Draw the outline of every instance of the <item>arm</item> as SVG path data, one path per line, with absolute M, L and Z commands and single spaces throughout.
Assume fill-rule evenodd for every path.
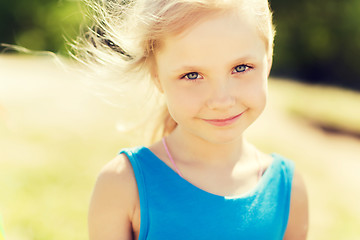
M 292 190 L 291 197 L 289 219 L 287 229 L 285 233 L 284 240 L 304 240 L 307 238 L 308 226 L 308 201 L 307 192 L 304 181 L 299 173 L 295 170 L 292 186 Z
M 135 179 L 131 165 L 128 160 L 124 155 L 118 155 L 115 159 L 110 162 L 103 168 L 98 177 L 93 193 L 90 204 L 88 219 L 89 237 L 90 240 L 116 240 L 120 239 L 129 240 L 133 239 L 132 220 L 136 203 L 138 197 L 137 192 L 137 188 Z

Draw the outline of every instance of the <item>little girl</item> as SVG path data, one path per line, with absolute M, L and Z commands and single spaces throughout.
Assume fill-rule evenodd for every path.
M 265 107 L 267 95 L 267 79 L 271 68 L 274 32 L 268 2 L 264 0 L 153 0 L 115 1 L 106 0 L 93 6 L 102 18 L 87 36 L 88 43 L 86 51 L 89 60 L 104 68 L 112 64 L 121 74 L 118 79 L 128 86 L 131 78 L 140 88 L 139 81 L 150 81 L 165 102 L 166 110 L 161 122 L 161 137 L 151 145 L 125 149 L 102 169 L 95 186 L 89 210 L 89 232 L 91 240 L 149 239 L 153 240 L 226 239 L 306 239 L 308 220 L 307 196 L 303 180 L 294 168 L 294 163 L 277 154 L 267 155 L 261 152 L 244 139 L 244 132 L 259 116 Z

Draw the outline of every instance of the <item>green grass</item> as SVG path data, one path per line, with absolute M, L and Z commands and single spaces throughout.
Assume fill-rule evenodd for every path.
M 0 141 L 6 141 L 6 150 L 2 151 L 0 167 L 3 171 L 0 175 L 1 188 L 0 209 L 4 217 L 5 227 L 9 239 L 35 239 L 39 240 L 76 239 L 87 239 L 87 209 L 92 189 L 97 173 L 105 162 L 114 157 L 119 148 L 127 145 L 117 135 L 94 128 L 90 131 L 85 129 L 77 133 L 64 129 L 60 131 L 23 126 L 15 131 L 2 127 Z
M 9 110 L 10 118 L 0 117 L 0 181 L 1 185 L 0 198 L 0 212 L 3 217 L 5 231 L 8 240 L 40 240 L 87 239 L 87 210 L 90 196 L 97 173 L 106 162 L 113 158 L 119 149 L 130 145 L 129 139 L 114 130 L 115 120 L 103 116 L 116 116 L 116 110 L 106 109 L 103 105 L 92 102 L 83 102 L 91 106 L 84 107 L 78 118 L 71 116 L 65 116 L 64 120 L 45 118 L 48 114 L 41 115 L 36 118 L 31 118 L 25 112 L 29 109 L 36 112 L 36 102 L 25 99 L 20 106 L 9 104 L 15 111 Z M 355 110 L 359 108 L 359 95 L 355 93 L 331 88 L 310 87 L 300 84 L 281 81 L 272 81 L 270 85 L 270 92 L 278 98 L 277 102 L 294 114 L 310 121 L 316 121 L 352 131 L 360 131 L 355 119 L 359 119 L 360 115 Z M 347 239 L 356 239 L 357 217 L 352 214 L 351 207 L 339 204 L 341 198 L 335 194 L 331 194 L 324 197 L 314 204 L 321 203 L 331 215 L 339 219 L 334 223 L 329 223 L 318 235 L 313 234 L 312 239 L 328 240 Z M 304 173 L 312 180 L 316 181 L 322 187 L 327 184 L 320 176 L 328 176 L 313 166 Z M 271 148 L 281 152 L 289 151 L 287 147 L 273 141 L 269 142 L 262 139 L 256 139 L 266 148 Z M 294 154 L 303 155 L 302 149 L 293 149 Z

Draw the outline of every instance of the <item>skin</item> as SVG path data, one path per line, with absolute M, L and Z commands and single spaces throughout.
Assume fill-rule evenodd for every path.
M 246 192 L 255 187 L 258 182 L 259 164 L 254 160 L 258 155 L 263 169 L 267 168 L 272 162 L 272 158 L 260 152 L 243 138 L 243 133 L 260 115 L 266 104 L 267 79 L 271 66 L 271 56 L 267 56 L 264 40 L 260 36 L 251 22 L 232 14 L 207 17 L 179 35 L 171 35 L 163 39 L 162 46 L 156 55 L 155 81 L 160 91 L 164 94 L 170 114 L 179 125 L 166 139 L 168 146 L 177 165 L 187 181 L 200 188 L 211 193 L 223 196 L 235 196 Z M 99 176 L 92 196 L 89 213 L 89 234 L 91 240 L 138 239 L 140 228 L 140 212 L 138 192 L 134 175 L 128 159 L 123 155 L 119 155 L 104 167 Z M 306 239 L 308 220 L 308 208 L 306 188 L 300 174 L 295 170 L 292 191 L 289 221 L 284 240 L 293 240 Z M 158 142 L 148 148 L 171 168 L 173 168 L 161 143 Z M 242 114 L 231 124 L 224 126 L 215 126 L 207 121 L 228 118 Z

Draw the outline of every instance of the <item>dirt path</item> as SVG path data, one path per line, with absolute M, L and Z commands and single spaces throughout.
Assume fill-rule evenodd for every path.
M 298 169 L 303 173 L 309 191 L 310 207 L 310 240 L 329 239 L 339 239 L 336 234 L 344 239 L 360 239 L 360 231 L 354 226 L 360 226 L 360 173 L 360 139 L 347 136 L 326 133 L 304 121 L 292 118 L 285 112 L 282 102 L 287 100 L 281 98 L 281 93 L 277 92 L 275 85 L 270 82 L 270 97 L 269 106 L 263 115 L 248 132 L 249 138 L 266 151 L 278 152 L 294 160 Z M 78 81 L 74 81 L 73 73 L 64 71 L 52 61 L 46 58 L 37 58 L 0 56 L 0 123 L 7 118 L 14 120 L 21 115 L 26 117 L 35 124 L 46 124 L 50 121 L 55 121 L 60 125 L 65 125 L 75 129 L 77 128 L 71 124 L 74 118 L 91 118 L 98 100 L 85 90 Z M 111 114 L 114 109 L 102 107 L 102 113 Z M 66 117 L 62 113 L 67 112 Z M 349 232 L 353 234 L 341 234 Z M 99 104 L 96 109 L 100 109 Z

